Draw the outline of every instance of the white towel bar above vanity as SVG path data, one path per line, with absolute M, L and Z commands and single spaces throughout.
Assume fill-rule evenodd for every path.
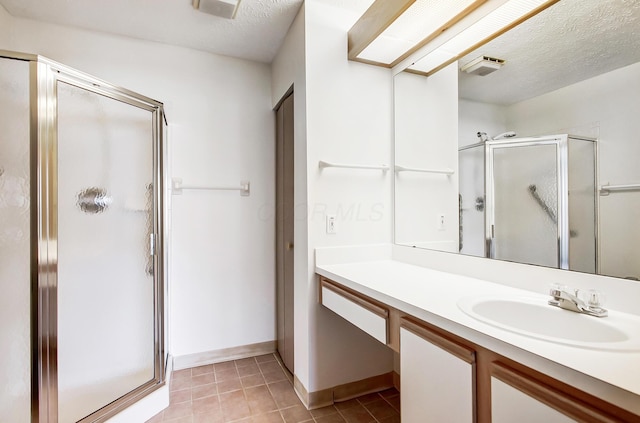
M 323 161 L 319 161 L 319 167 L 321 170 L 327 168 L 334 168 L 357 169 L 364 169 L 377 170 L 388 171 L 390 166 L 384 164 L 380 165 L 369 165 L 347 164 L 335 163 Z
M 411 172 L 430 173 L 437 174 L 454 175 L 454 170 L 447 168 L 439 169 L 417 168 L 413 168 L 397 165 L 396 164 L 395 169 L 396 172 Z

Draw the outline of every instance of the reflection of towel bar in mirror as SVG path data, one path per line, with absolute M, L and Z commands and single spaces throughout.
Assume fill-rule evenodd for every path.
M 250 196 L 250 181 L 244 180 L 240 181 L 240 186 L 210 186 L 188 185 L 183 185 L 181 178 L 172 178 L 172 195 L 181 195 L 183 190 L 235 190 L 240 191 L 240 196 Z
M 640 191 L 640 184 L 630 184 L 612 185 L 606 184 L 601 186 L 600 187 L 599 192 L 601 196 L 608 196 L 611 192 L 632 191 Z
M 411 172 L 430 173 L 437 174 L 454 175 L 454 170 L 446 168 L 438 169 L 417 168 L 413 168 L 396 165 L 394 170 L 397 172 Z
M 363 169 L 380 170 L 385 171 L 389 170 L 389 165 L 366 165 L 348 164 L 344 164 L 334 163 L 323 161 L 319 161 L 319 167 L 321 170 L 325 168 L 338 168 L 359 169 Z

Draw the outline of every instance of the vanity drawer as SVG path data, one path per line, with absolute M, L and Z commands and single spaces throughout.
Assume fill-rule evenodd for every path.
M 321 288 L 320 297 L 321 304 L 345 319 L 383 344 L 389 344 L 389 310 L 385 307 L 351 291 L 321 276 L 320 283 Z

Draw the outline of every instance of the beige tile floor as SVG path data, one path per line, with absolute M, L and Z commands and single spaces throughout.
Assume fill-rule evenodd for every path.
M 256 423 L 392 423 L 400 422 L 400 399 L 398 391 L 394 389 L 368 395 L 319 409 L 308 411 L 294 392 L 289 373 L 285 372 L 274 354 L 260 356 L 177 371 L 173 373 L 170 386 L 170 406 L 162 412 L 150 419 L 147 423 L 225 423 L 229 422 Z

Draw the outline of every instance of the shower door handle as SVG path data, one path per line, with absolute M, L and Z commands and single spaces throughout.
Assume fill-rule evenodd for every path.
M 155 233 L 154 235 L 153 233 L 149 235 L 149 246 L 150 256 L 154 256 L 155 254 Z
M 494 240 L 495 234 L 495 225 L 491 224 L 493 225 L 490 225 L 490 232 L 488 238 L 485 234 L 486 239 L 485 240 L 485 257 L 490 258 L 494 258 L 495 254 L 494 248 L 495 246 Z
M 96 187 L 92 187 L 83 190 L 77 194 L 77 205 L 80 209 L 82 211 L 89 214 L 96 214 L 105 211 L 113 201 L 111 197 L 107 196 L 106 190 Z

